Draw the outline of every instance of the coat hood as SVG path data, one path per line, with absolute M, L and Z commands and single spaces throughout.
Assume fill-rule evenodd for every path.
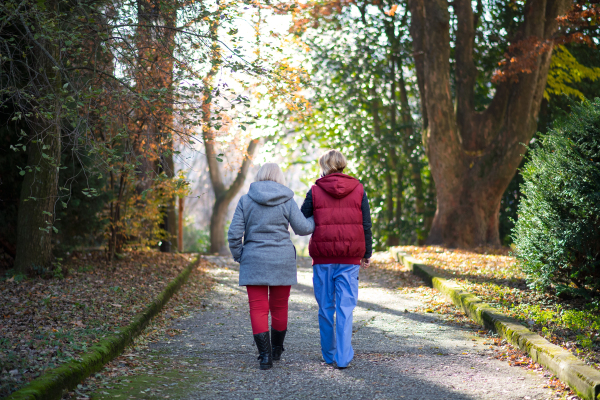
M 340 173 L 333 173 L 321 178 L 316 181 L 316 185 L 325 191 L 330 195 L 335 198 L 339 199 L 345 197 L 351 193 L 360 183 L 357 179 L 347 175 Z
M 285 186 L 273 181 L 258 181 L 251 184 L 248 192 L 248 196 L 257 203 L 268 206 L 275 206 L 284 203 L 294 197 L 294 193 L 292 190 Z

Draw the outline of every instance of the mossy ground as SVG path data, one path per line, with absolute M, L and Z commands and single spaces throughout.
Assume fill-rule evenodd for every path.
M 102 252 L 83 253 L 77 252 L 64 262 L 66 276 L 47 279 L 42 277 L 20 280 L 10 274 L 0 277 L 0 388 L 0 397 L 5 397 L 21 388 L 51 369 L 84 356 L 91 347 L 131 323 L 132 319 L 157 297 L 157 296 L 193 259 L 193 255 L 169 254 L 152 251 L 137 251 L 126 254 L 122 259 L 108 265 Z M 205 279 L 199 281 L 197 292 L 201 293 L 210 283 Z M 207 274 L 196 269 L 194 274 L 204 278 Z
M 393 249 L 409 254 L 425 263 L 433 269 L 436 275 L 454 280 L 466 290 L 501 312 L 520 321 L 528 328 L 553 343 L 567 350 L 594 368 L 600 369 L 600 309 L 598 305 L 599 300 L 589 301 L 579 298 L 561 298 L 554 294 L 540 292 L 527 287 L 525 275 L 508 249 L 498 249 L 484 248 L 471 251 L 452 249 L 435 246 L 404 246 Z
M 197 367 L 201 360 L 190 358 L 186 358 L 173 363 L 158 364 L 150 361 L 152 368 L 144 373 L 118 377 L 111 379 L 109 385 L 98 389 L 90 394 L 90 399 L 98 400 L 119 399 L 178 399 L 187 398 L 192 391 L 194 386 L 202 382 L 207 382 L 220 378 L 214 372 Z

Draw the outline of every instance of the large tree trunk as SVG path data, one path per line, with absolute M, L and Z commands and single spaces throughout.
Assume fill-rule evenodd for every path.
M 173 78 L 175 39 L 175 29 L 178 6 L 177 2 L 167 2 L 155 0 L 137 0 L 139 24 L 137 35 L 138 63 L 140 68 L 136 80 L 137 89 L 142 93 L 159 89 L 166 89 L 165 97 L 152 102 L 142 101 L 142 106 L 138 109 L 137 140 L 137 152 L 143 156 L 139 172 L 141 183 L 138 188 L 139 192 L 153 186 L 153 178 L 158 173 L 165 173 L 170 179 L 175 177 L 173 153 L 174 118 L 172 111 L 174 103 L 173 93 Z M 163 240 L 160 249 L 164 252 L 175 251 L 175 243 L 177 235 L 177 221 L 175 209 L 175 196 L 170 193 L 164 193 L 164 202 L 161 208 L 162 218 L 160 226 L 167 234 L 167 239 Z
M 227 213 L 230 202 L 220 199 L 215 201 L 211 217 L 210 226 L 210 239 L 211 241 L 210 252 L 224 255 L 228 254 L 228 247 L 225 240 L 225 226 Z
M 227 189 L 223 183 L 222 176 L 218 163 L 217 156 L 215 149 L 214 138 L 210 133 L 205 133 L 204 140 L 207 161 L 212 185 L 215 196 L 215 203 L 213 207 L 213 212 L 211 216 L 210 233 L 210 242 L 211 240 L 210 252 L 225 255 L 230 254 L 225 239 L 225 225 L 228 209 L 231 202 L 244 184 L 251 163 L 251 159 L 257 147 L 258 140 L 251 140 L 247 149 L 247 155 L 242 164 L 233 183 Z
M 30 124 L 31 138 L 27 145 L 28 154 L 27 169 L 22 186 L 18 211 L 17 242 L 17 249 L 15 261 L 15 268 L 19 273 L 30 274 L 34 268 L 44 269 L 50 266 L 52 258 L 52 240 L 55 206 L 57 198 L 59 171 L 61 152 L 61 105 L 59 97 L 59 89 L 61 85 L 61 78 L 58 66 L 60 44 L 53 40 L 40 40 L 35 43 L 33 54 L 39 66 L 40 73 L 35 82 L 41 96 L 41 100 L 32 111 L 33 117 Z M 50 1 L 45 5 L 52 11 L 58 10 L 58 1 Z M 52 113 L 52 118 L 47 117 L 47 113 Z M 53 100 L 47 100 L 53 95 Z
M 167 199 L 166 203 L 165 221 L 163 222 L 167 228 L 167 232 L 169 236 L 169 240 L 171 243 L 170 251 L 175 253 L 178 235 L 178 221 L 176 211 L 176 196 L 170 195 Z M 172 180 L 175 176 L 175 168 L 173 154 L 171 153 L 165 157 L 166 164 L 166 173 Z M 169 145 L 171 152 L 173 149 L 173 142 L 171 140 Z
M 61 145 L 60 134 L 60 124 L 56 121 L 49 121 L 40 116 L 34 125 L 37 143 L 28 143 L 28 165 L 34 169 L 26 174 L 22 186 L 18 211 L 17 244 L 17 250 L 15 262 L 15 268 L 19 273 L 29 274 L 36 268 L 44 269 L 50 266 L 52 258 L 52 239 L 54 216 L 54 206 L 57 200 L 58 178 Z M 44 157 L 44 153 L 48 158 Z
M 410 0 L 412 19 L 411 33 L 414 37 L 415 54 L 424 58 L 417 77 L 423 80 L 422 100 L 425 104 L 428 118 L 428 128 L 425 133 L 429 161 L 437 192 L 437 209 L 427 243 L 467 248 L 486 245 L 499 246 L 498 217 L 501 197 L 515 173 L 525 149 L 521 144 L 529 142 L 535 131 L 552 50 L 541 51 L 534 58 L 531 73 L 520 73 L 516 79 L 508 79 L 498 84 L 493 100 L 484 112 L 476 112 L 474 108 L 474 88 L 477 72 L 473 59 L 473 42 L 475 34 L 474 18 L 471 0 L 455 0 L 453 5 L 457 18 L 456 49 L 456 97 L 453 102 L 450 86 L 450 17 L 448 1 Z M 541 42 L 551 39 L 557 28 L 556 17 L 566 10 L 569 0 L 529 0 L 525 8 L 525 18 L 514 42 L 533 38 Z
M 211 120 L 212 113 L 210 100 L 214 76 L 219 71 L 220 51 L 218 37 L 219 19 L 213 19 L 210 23 L 210 33 L 213 41 L 212 48 L 212 67 L 204 80 L 205 96 L 202 108 L 203 129 L 202 130 L 206 156 L 211 183 L 215 196 L 215 202 L 211 216 L 210 233 L 210 252 L 225 255 L 230 254 L 225 239 L 225 224 L 229 205 L 244 184 L 251 162 L 252 157 L 258 145 L 258 139 L 251 140 L 247 149 L 247 153 L 233 183 L 227 188 L 224 183 L 217 156 L 218 156 L 215 145 L 216 132 L 213 128 Z

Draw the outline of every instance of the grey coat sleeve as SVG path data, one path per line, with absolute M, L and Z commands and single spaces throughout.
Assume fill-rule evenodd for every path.
M 233 257 L 236 262 L 240 262 L 242 254 L 243 248 L 243 238 L 245 230 L 245 224 L 243 207 L 243 203 L 241 197 L 238 203 L 232 220 L 229 228 L 228 235 L 229 248 Z
M 290 206 L 289 219 L 290 224 L 292 228 L 297 235 L 304 236 L 308 235 L 314 232 L 315 226 L 314 219 L 312 216 L 307 219 L 299 209 L 295 201 L 292 198 L 289 202 Z

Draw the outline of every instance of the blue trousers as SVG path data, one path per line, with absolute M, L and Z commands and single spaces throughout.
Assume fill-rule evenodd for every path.
M 353 311 L 357 304 L 358 296 L 358 285 L 359 265 L 345 264 L 315 264 L 313 268 L 313 282 L 315 298 L 319 306 L 319 323 L 322 355 L 326 363 L 336 362 L 339 367 L 346 367 L 355 355 L 351 343 L 353 315 Z M 334 313 L 336 318 L 334 328 Z

